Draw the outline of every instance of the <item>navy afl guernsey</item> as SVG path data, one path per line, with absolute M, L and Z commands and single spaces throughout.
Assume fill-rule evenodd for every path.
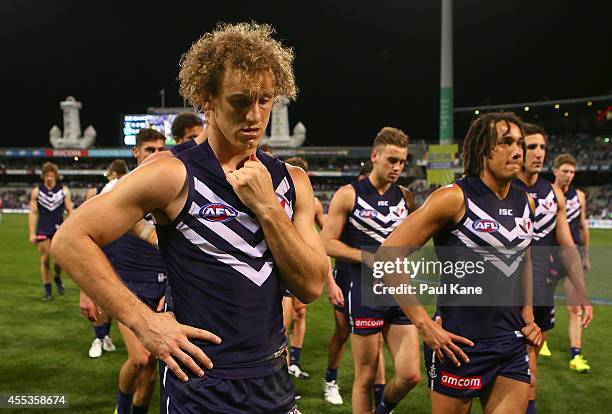
M 196 146 L 198 146 L 197 145 L 194 139 L 191 139 L 187 141 L 180 144 L 176 145 L 170 149 L 173 155 L 176 155 L 181 152 L 192 148 Z
M 355 190 L 355 202 L 352 210 L 348 217 L 340 238 L 341 241 L 349 246 L 362 250 L 375 251 L 391 233 L 408 215 L 408 208 L 402 191 L 399 185 L 393 183 L 382 196 L 368 178 L 350 183 Z M 344 262 L 336 259 L 336 268 L 351 280 L 359 280 L 361 273 L 361 264 Z
M 254 213 L 242 203 L 227 180 L 224 172 L 208 142 L 208 141 L 175 156 L 185 164 L 190 191 L 183 209 L 171 224 L 157 226 L 160 250 L 168 271 L 168 278 L 173 300 L 173 311 L 178 322 L 213 332 L 223 340 L 217 345 L 195 340 L 196 345 L 201 346 L 213 362 L 215 367 L 205 375 L 228 379 L 241 379 L 261 377 L 274 373 L 284 364 L 283 352 L 287 344 L 282 319 L 282 302 L 281 281 L 271 251 L 267 245 L 263 229 Z M 257 149 L 256 156 L 270 172 L 277 199 L 291 220 L 296 196 L 293 182 L 284 163 Z
M 455 262 L 461 261 L 484 262 L 484 273 L 478 278 L 460 277 L 452 275 L 442 275 L 443 281 L 462 284 L 476 283 L 486 283 L 487 289 L 494 294 L 504 294 L 503 298 L 511 298 L 522 297 L 521 273 L 524 263 L 524 256 L 530 245 L 533 229 L 533 215 L 529 206 L 527 194 L 512 185 L 505 199 L 501 200 L 477 177 L 465 177 L 455 182 L 463 192 L 466 211 L 460 222 L 437 233 L 434 237 L 434 244 L 439 260 Z M 499 306 L 481 306 L 442 306 L 439 296 L 437 314 L 442 317 L 444 328 L 452 332 L 474 340 L 502 336 L 519 331 L 525 326 L 520 306 L 508 306 L 500 302 Z
M 127 233 L 114 242 L 113 253 L 114 251 L 114 264 L 117 272 L 124 281 L 129 283 L 152 284 L 157 284 L 164 283 L 167 277 L 164 262 L 158 250 L 145 241 L 131 234 Z M 154 224 L 150 214 L 144 218 L 150 224 Z M 151 289 L 152 292 L 158 289 Z
M 65 206 L 65 196 L 62 184 L 58 183 L 51 189 L 49 189 L 42 183 L 38 183 L 38 194 L 37 201 L 39 217 L 38 219 L 37 234 L 41 235 L 52 236 L 57 230 L 59 226 L 63 221 L 63 217 Z
M 534 270 L 534 283 L 539 284 L 545 283 L 549 280 L 550 260 L 550 255 L 552 252 L 548 247 L 556 245 L 556 219 L 558 208 L 558 202 L 551 182 L 539 176 L 534 186 L 529 186 L 517 178 L 513 183 L 517 188 L 526 192 L 533 198 L 536 206 L 534 223 L 533 224 L 532 254 L 532 258 Z
M 582 242 L 580 236 L 580 231 L 581 205 L 577 190 L 573 187 L 570 187 L 567 192 L 564 193 L 565 197 L 566 209 L 566 214 L 572 237 L 574 242 L 577 246 L 581 246 Z
M 533 224 L 533 233 L 532 246 L 550 246 L 555 245 L 556 237 L 555 229 L 556 227 L 556 217 L 558 209 L 558 202 L 551 182 L 541 177 L 540 176 L 533 186 L 529 186 L 519 179 L 514 180 L 513 185 L 529 194 L 534 200 L 536 206 L 534 223 Z

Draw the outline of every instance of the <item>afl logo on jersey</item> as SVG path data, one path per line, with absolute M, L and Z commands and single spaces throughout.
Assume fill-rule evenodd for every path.
M 488 233 L 499 230 L 499 224 L 497 221 L 488 219 L 481 219 L 476 221 L 472 224 L 472 228 L 477 231 L 479 232 Z
M 359 211 L 359 217 L 368 218 L 372 218 L 376 217 L 378 213 L 376 210 L 364 209 Z
M 234 219 L 238 214 L 236 210 L 230 206 L 226 205 L 222 203 L 211 203 L 202 207 L 199 211 L 199 216 L 208 221 L 215 222 L 225 222 Z

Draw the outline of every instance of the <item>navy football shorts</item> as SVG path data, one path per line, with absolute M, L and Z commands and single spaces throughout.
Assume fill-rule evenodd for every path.
M 347 317 L 352 333 L 359 335 L 369 335 L 381 332 L 385 325 L 408 325 L 412 324 L 409 318 L 403 312 L 399 306 L 367 306 L 362 304 L 360 288 L 360 283 L 354 280 L 347 282 L 343 290 L 345 302 L 344 311 Z
M 456 367 L 448 357 L 442 363 L 428 346 L 424 345 L 425 363 L 428 375 L 428 385 L 430 389 L 444 395 L 456 398 L 469 399 L 479 397 L 490 392 L 497 376 L 502 376 L 526 383 L 530 383 L 527 349 L 524 337 L 520 332 L 515 332 L 503 336 L 474 341 L 474 347 L 458 344 L 464 352 L 470 359 L 470 363 L 462 363 L 461 367 Z
M 555 322 L 554 299 L 554 292 L 552 283 L 550 284 L 534 284 L 534 302 L 533 311 L 536 324 L 540 327 L 543 332 L 554 328 Z
M 542 332 L 548 331 L 554 328 L 555 324 L 555 306 L 534 306 L 533 310 L 535 322 L 540 328 Z
M 202 378 L 190 376 L 189 381 L 185 383 L 181 381 L 160 361 L 161 386 L 160 391 L 160 413 L 167 414 L 225 414 L 229 413 L 236 414 L 291 414 L 298 413 L 295 402 L 295 389 L 288 373 L 286 363 L 283 363 L 279 369 L 271 374 L 262 377 L 243 379 L 225 379 L 206 375 Z

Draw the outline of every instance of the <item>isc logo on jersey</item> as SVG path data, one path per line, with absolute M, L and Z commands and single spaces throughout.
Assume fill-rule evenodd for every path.
M 230 206 L 220 203 L 211 203 L 201 207 L 199 213 L 200 217 L 208 221 L 215 222 L 225 222 L 234 219 L 238 214 L 236 210 Z
M 476 221 L 472 224 L 472 228 L 477 231 L 479 232 L 488 233 L 499 230 L 499 224 L 497 221 L 488 219 L 481 219 Z

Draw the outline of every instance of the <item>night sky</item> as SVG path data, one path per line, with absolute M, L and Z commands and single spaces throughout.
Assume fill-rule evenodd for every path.
M 282 41 L 296 50 L 295 70 L 300 92 L 297 101 L 290 106 L 290 126 L 301 120 L 308 130 L 306 145 L 369 145 L 377 131 L 385 124 L 402 128 L 414 139 L 435 139 L 438 133 L 440 0 L 266 1 L 174 1 L 160 6 L 155 2 L 126 1 L 118 2 L 3 0 L 0 6 L 0 31 L 1 51 L 0 80 L 2 87 L 1 113 L 4 133 L 0 147 L 35 147 L 48 145 L 48 131 L 53 124 L 63 126 L 59 102 L 71 94 L 84 104 L 81 113 L 82 128 L 92 123 L 98 132 L 97 146 L 116 146 L 121 138 L 120 113 L 144 113 L 149 106 L 160 106 L 159 90 L 166 89 L 166 106 L 182 106 L 177 85 L 179 56 L 203 33 L 212 29 L 218 21 L 232 22 L 253 20 L 274 25 Z M 454 0 L 455 106 L 588 96 L 612 93 L 612 2 L 608 0 L 560 0 L 548 1 L 504 0 Z M 455 131 L 455 136 L 463 136 L 465 131 Z

